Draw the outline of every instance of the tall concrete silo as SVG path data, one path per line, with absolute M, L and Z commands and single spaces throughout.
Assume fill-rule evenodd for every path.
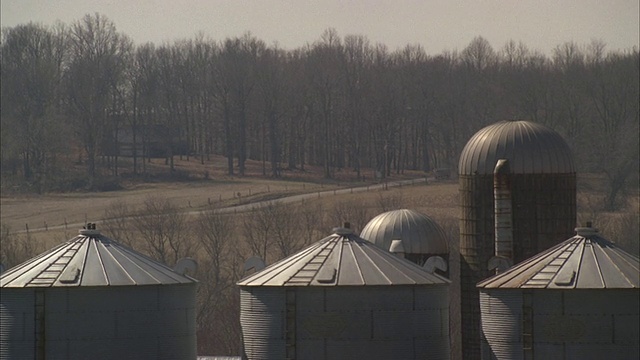
M 526 121 L 503 121 L 481 129 L 469 140 L 462 152 L 459 163 L 459 185 L 461 208 L 460 233 L 460 255 L 462 338 L 463 358 L 477 360 L 480 356 L 480 316 L 478 291 L 474 285 L 493 274 L 488 268 L 488 261 L 494 256 L 494 225 L 493 172 L 499 159 L 507 160 L 510 168 L 509 181 L 511 188 L 513 239 L 513 262 L 519 262 L 570 237 L 576 224 L 576 176 L 571 153 L 567 144 L 558 133 L 542 125 Z
M 448 279 L 426 271 L 422 267 L 377 247 L 353 234 L 350 229 L 337 228 L 334 233 L 299 252 L 268 267 L 238 282 L 241 294 L 241 320 L 245 357 L 251 359 L 449 359 L 449 314 Z
M 196 359 L 195 304 L 196 281 L 102 235 L 93 228 L 80 230 L 80 234 L 72 239 L 3 273 L 0 277 L 0 359 Z
M 556 246 L 520 263 L 506 271 L 479 283 L 483 340 L 482 359 L 640 359 L 640 263 L 638 258 L 622 250 L 603 238 L 591 227 L 576 228 L 577 235 Z
M 367 223 L 360 233 L 360 237 L 373 243 L 382 249 L 389 250 L 393 240 L 402 240 L 402 245 L 404 249 L 405 258 L 421 266 L 432 256 L 439 256 L 448 262 L 449 250 L 448 239 L 443 229 L 431 218 L 417 211 L 406 209 L 401 209 L 385 212 L 376 216 Z

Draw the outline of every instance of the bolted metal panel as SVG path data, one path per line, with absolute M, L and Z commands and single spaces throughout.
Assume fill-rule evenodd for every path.
M 242 329 L 244 349 L 247 359 L 286 359 L 285 325 L 286 295 L 284 287 L 241 287 L 240 291 L 241 309 L 240 321 Z
M 460 175 L 485 174 L 492 174 L 496 163 L 500 159 L 507 159 L 511 164 L 512 173 L 523 174 L 530 174 L 575 173 L 571 151 L 564 139 L 555 131 L 543 125 L 527 121 L 501 121 L 479 130 L 467 143 L 461 153 L 458 169 Z
M 33 289 L 2 289 L 0 296 L 0 360 L 21 359 L 34 359 L 36 346 L 35 335 L 35 295 Z
M 382 310 L 413 309 L 414 298 L 412 286 L 381 286 L 379 287 L 341 287 L 333 291 L 325 292 L 325 305 L 326 311 L 338 311 L 346 309 L 369 310 L 384 311 Z
M 195 283 L 186 284 L 126 287 L 103 287 L 53 288 L 47 289 L 45 311 L 46 354 L 47 358 L 107 359 L 120 358 L 153 359 L 196 359 L 195 308 Z M 122 301 L 109 301 L 109 299 L 128 299 L 133 306 L 129 309 Z M 165 286 L 177 288 L 165 291 Z
M 326 342 L 326 359 L 366 359 L 377 360 L 400 359 L 417 359 L 414 352 L 414 343 L 413 339 L 394 340 L 366 339 L 331 339 Z
M 389 250 L 392 240 L 401 239 L 406 254 L 440 254 L 445 255 L 449 253 L 448 240 L 444 231 L 434 220 L 423 214 L 413 210 L 402 209 L 389 211 L 378 215 L 368 222 L 361 232 L 360 236 L 385 250 Z

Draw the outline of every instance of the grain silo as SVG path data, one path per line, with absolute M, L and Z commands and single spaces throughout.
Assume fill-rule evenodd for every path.
M 479 283 L 483 338 L 482 359 L 640 359 L 640 266 L 638 257 L 629 254 L 603 238 L 591 227 L 576 228 L 577 235 L 568 240 L 516 265 L 505 272 Z
M 461 208 L 460 233 L 460 255 L 462 338 L 463 358 L 468 359 L 480 358 L 480 317 L 478 292 L 475 286 L 478 282 L 494 274 L 488 270 L 488 261 L 494 256 L 494 210 L 493 173 L 498 160 L 503 159 L 508 161 L 510 168 L 509 181 L 511 188 L 513 239 L 513 262 L 519 262 L 570 237 L 576 224 L 576 177 L 570 148 L 558 133 L 542 125 L 526 121 L 503 121 L 481 129 L 469 140 L 462 152 L 459 163 L 459 184 Z
M 241 319 L 245 357 L 252 359 L 449 359 L 449 313 L 448 280 L 436 274 L 428 272 L 414 263 L 383 250 L 353 234 L 350 229 L 336 228 L 334 233 L 299 252 L 268 267 L 240 281 L 241 303 Z
M 195 306 L 196 281 L 106 237 L 89 224 L 89 229 L 83 229 L 78 236 L 3 273 L 0 278 L 0 359 L 196 359 Z
M 401 209 L 385 212 L 376 216 L 368 222 L 361 232 L 360 237 L 373 243 L 382 249 L 389 250 L 393 240 L 402 240 L 402 245 L 404 249 L 405 258 L 421 266 L 432 256 L 439 256 L 448 262 L 449 250 L 447 237 L 443 229 L 431 218 L 417 211 L 406 209 Z

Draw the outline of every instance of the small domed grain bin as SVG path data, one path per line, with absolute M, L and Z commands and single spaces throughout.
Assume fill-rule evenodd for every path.
M 238 282 L 241 294 L 241 320 L 245 356 L 250 359 L 449 359 L 449 313 L 448 280 L 436 274 L 429 273 L 417 265 L 377 247 L 355 235 L 349 229 L 339 228 L 332 235 Z
M 424 265 L 427 259 L 432 256 L 440 256 L 448 261 L 449 249 L 447 237 L 442 228 L 431 218 L 417 211 L 406 209 L 387 211 L 378 215 L 369 221 L 360 233 L 360 237 L 373 243 L 382 249 L 389 250 L 393 240 L 402 240 L 402 245 L 404 249 L 405 258 L 421 266 Z
M 459 185 L 461 208 L 460 233 L 460 260 L 462 327 L 462 345 L 464 358 L 476 359 L 480 357 L 479 298 L 475 284 L 493 274 L 488 269 L 488 261 L 494 256 L 494 225 L 493 172 L 499 159 L 507 160 L 510 166 L 509 180 L 511 187 L 513 238 L 513 262 L 519 262 L 555 245 L 571 236 L 576 223 L 576 176 L 571 153 L 569 147 L 559 134 L 543 125 L 527 121 L 503 121 L 481 129 L 469 140 L 461 154 L 459 164 Z
M 0 359 L 196 359 L 195 304 L 196 281 L 165 266 L 102 235 L 95 229 L 83 229 L 78 236 L 26 262 L 4 272 L 0 278 Z
M 640 266 L 638 257 L 628 254 L 600 236 L 590 227 L 576 228 L 577 235 L 562 243 L 514 266 L 508 270 L 478 284 L 482 317 L 483 359 L 638 359 L 640 355 Z

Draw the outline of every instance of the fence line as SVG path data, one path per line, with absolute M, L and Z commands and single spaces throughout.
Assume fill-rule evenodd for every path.
M 369 184 L 365 186 L 352 186 L 344 188 L 330 190 L 321 190 L 269 200 L 265 200 L 252 203 L 250 202 L 242 203 L 242 191 L 233 191 L 231 197 L 223 199 L 222 193 L 218 194 L 218 201 L 238 199 L 237 204 L 215 209 L 213 210 L 223 213 L 236 213 L 254 210 L 271 203 L 280 203 L 284 204 L 298 202 L 304 203 L 306 199 L 319 198 L 330 195 L 334 196 L 344 194 L 353 194 L 359 192 L 385 191 L 392 187 L 410 186 L 423 183 L 428 184 L 427 178 L 420 178 L 418 179 L 402 180 Z M 23 233 L 46 232 L 50 230 L 68 230 L 70 226 L 80 228 L 86 224 L 88 220 L 88 214 L 84 213 L 84 223 L 68 223 L 67 218 L 64 218 L 64 223 L 60 225 L 50 226 L 45 219 L 44 226 L 40 228 L 30 228 L 28 223 L 25 223 L 25 229 L 14 233 Z M 186 211 L 187 215 L 194 215 L 203 211 L 207 211 L 206 207 L 214 205 L 215 201 L 211 197 L 207 197 L 206 204 L 201 205 L 206 208 L 202 210 Z M 244 191 L 250 195 L 258 195 L 262 192 L 253 192 L 250 188 Z M 194 208 L 192 203 L 190 199 L 187 200 L 187 209 Z M 93 222 L 97 224 L 104 223 L 104 218 Z M 266 189 L 266 193 L 270 193 L 272 189 L 267 184 Z M 307 191 L 306 185 L 302 184 L 302 189 Z M 289 189 L 288 184 L 285 184 L 285 192 Z M 324 184 L 320 184 L 319 188 L 324 189 Z M 125 218 L 132 218 L 136 215 L 132 215 Z

